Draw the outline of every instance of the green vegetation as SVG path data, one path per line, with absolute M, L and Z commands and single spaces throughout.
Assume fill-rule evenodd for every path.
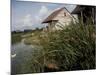
M 39 41 L 39 45 L 43 47 L 42 48 L 41 51 L 35 53 L 36 56 L 32 57 L 35 59 L 31 60 L 35 63 L 32 63 L 36 66 L 34 68 L 35 72 L 45 72 L 45 66 L 49 68 L 48 64 L 56 64 L 57 70 L 58 71 L 63 71 L 78 70 L 82 70 L 95 69 L 96 65 L 95 64 L 96 60 L 95 53 L 96 44 L 95 42 L 96 38 L 95 25 L 91 24 L 91 22 L 87 24 L 84 24 L 80 22 L 75 24 L 73 23 L 62 30 L 61 31 L 59 30 L 60 31 L 50 32 L 44 33 L 44 36 L 39 36 L 39 38 L 37 38 L 41 41 Z M 56 69 L 55 66 L 54 68 Z
M 95 43 L 96 45 L 95 40 L 96 40 L 95 25 L 91 24 L 86 24 L 88 25 L 83 24 L 80 22 L 81 23 L 72 24 L 68 27 L 67 27 L 64 29 L 63 30 L 54 32 L 48 33 L 48 36 L 44 38 L 45 37 L 41 38 L 41 42 L 40 42 L 43 47 L 43 50 L 42 51 L 44 52 L 45 62 L 46 64 L 46 61 L 50 61 L 51 62 L 52 60 L 55 61 L 55 62 L 60 69 L 60 70 L 64 71 L 62 70 L 79 70 L 77 69 L 82 70 L 91 69 L 95 69 Z
M 30 62 L 27 63 L 31 63 L 30 64 L 26 66 L 31 66 L 31 72 L 45 72 L 45 68 L 46 66 L 49 70 L 50 66 L 48 65 L 52 64 L 53 65 L 52 70 L 53 68 L 57 71 L 65 71 L 78 70 L 82 70 L 95 69 L 96 67 L 96 35 L 96 31 L 94 23 L 93 25 L 89 20 L 89 23 L 85 24 L 81 23 L 83 22 L 75 23 L 71 23 L 71 25 L 64 27 L 64 29 L 62 30 L 51 32 L 42 33 L 41 31 L 38 31 L 34 33 L 35 34 L 27 37 L 25 37 L 25 43 L 27 44 L 38 45 L 40 48 L 40 50 L 34 50 L 34 55 L 33 53 L 32 58 Z
M 22 37 L 21 38 L 22 33 L 12 33 L 11 40 L 11 42 L 12 44 L 17 43 L 21 41 Z
M 11 38 L 12 42 L 10 43 L 14 44 L 19 42 L 23 39 L 25 39 L 24 42 L 26 44 L 30 44 L 37 45 L 39 43 L 39 39 L 38 39 L 40 34 L 43 33 L 41 31 L 43 30 L 41 29 L 36 28 L 36 30 L 29 30 L 31 31 L 28 30 L 16 32 L 17 31 L 12 32 Z

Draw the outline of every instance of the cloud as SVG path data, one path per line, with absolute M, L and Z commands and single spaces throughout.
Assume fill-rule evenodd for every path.
M 13 25 L 13 30 L 19 30 L 30 29 L 33 25 L 33 19 L 31 14 L 27 14 L 23 16 L 22 17 L 17 19 L 15 23 L 17 24 Z
M 32 26 L 33 22 L 33 20 L 31 14 L 27 14 L 23 16 L 22 17 L 17 19 L 15 23 L 17 24 L 15 25 L 27 26 Z
M 45 25 L 41 25 L 41 23 L 47 15 L 49 12 L 48 8 L 45 6 L 41 6 L 40 9 L 39 8 L 37 12 L 34 16 L 34 14 L 26 14 L 21 17 L 17 18 L 16 23 L 15 21 L 16 26 L 15 24 L 13 28 L 15 30 L 19 30 L 30 29 L 34 29 L 35 26 L 35 28 L 39 27 L 43 27 Z
M 35 16 L 36 23 L 41 23 L 43 20 L 48 14 L 49 13 L 50 13 L 49 9 L 45 6 L 41 6 L 40 11 L 39 9 L 38 15 Z
M 32 26 L 33 24 L 32 16 L 29 14 L 25 15 L 22 19 L 21 17 L 21 20 L 20 20 L 23 26 Z
M 45 6 L 41 6 L 41 8 L 39 12 L 40 16 L 43 15 L 44 15 L 49 11 L 47 7 Z

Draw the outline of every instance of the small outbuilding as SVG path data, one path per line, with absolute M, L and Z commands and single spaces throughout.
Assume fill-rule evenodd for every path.
M 81 20 L 83 20 L 83 23 L 87 23 L 87 22 L 92 20 L 92 24 L 93 22 L 95 25 L 96 21 L 96 6 L 92 6 L 84 5 L 77 5 L 75 9 L 73 10 L 71 14 L 77 14 L 78 15 L 78 19 Z

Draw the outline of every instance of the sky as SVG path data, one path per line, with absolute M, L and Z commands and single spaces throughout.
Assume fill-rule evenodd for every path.
M 42 21 L 49 15 L 54 11 L 62 7 L 66 7 L 69 11 L 70 12 L 77 6 L 75 5 L 61 4 L 49 3 L 45 3 L 41 2 L 43 3 L 39 2 L 27 1 L 20 1 L 12 0 L 11 7 L 11 30 L 14 31 L 18 30 L 22 31 L 26 29 L 32 29 L 41 28 L 46 26 L 46 24 L 41 24 Z

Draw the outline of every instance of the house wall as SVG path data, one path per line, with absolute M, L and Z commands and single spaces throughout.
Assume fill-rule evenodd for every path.
M 58 20 L 58 22 L 56 22 L 54 27 L 53 30 L 56 30 L 54 29 L 58 30 L 63 28 L 61 27 L 63 27 L 70 24 L 72 22 L 73 18 L 69 12 L 65 9 L 64 9 L 60 12 L 59 13 L 59 14 L 52 19 L 54 20 Z
M 48 25 L 48 30 L 51 31 L 55 31 L 56 30 L 56 26 L 55 28 L 57 22 L 53 21 L 51 22 L 49 22 Z

